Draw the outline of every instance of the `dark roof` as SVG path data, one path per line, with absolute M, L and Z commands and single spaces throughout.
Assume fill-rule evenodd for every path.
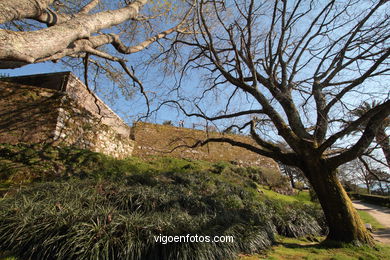
M 64 72 L 60 72 L 40 74 L 18 76 L 3 78 L 0 80 L 19 84 L 44 88 L 57 90 L 61 91 L 65 91 L 65 88 L 69 77 L 72 73 L 69 71 Z

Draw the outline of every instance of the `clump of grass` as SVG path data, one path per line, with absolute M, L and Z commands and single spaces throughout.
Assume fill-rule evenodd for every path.
M 225 259 L 234 258 L 238 252 L 254 253 L 269 247 L 273 240 L 273 234 L 267 226 L 268 221 L 262 204 L 258 203 L 244 191 L 230 185 L 218 186 L 212 181 L 208 184 L 198 185 L 199 177 L 189 175 L 181 176 L 175 173 L 166 173 L 166 183 L 144 180 L 157 178 L 157 175 L 150 175 L 140 182 L 135 175 L 122 179 L 121 183 L 109 181 L 101 182 L 93 180 L 77 180 L 65 182 L 38 183 L 0 202 L 0 251 L 10 251 L 14 255 L 21 258 L 48 259 L 88 258 L 107 259 L 158 259 L 162 256 L 168 259 L 197 259 Z M 155 243 L 153 236 L 168 235 L 180 235 L 193 234 L 213 236 L 229 235 L 234 236 L 234 243 L 172 243 L 165 245 Z M 231 191 L 238 193 L 236 200 L 240 200 L 240 203 L 231 203 Z M 207 185 L 214 185 L 215 189 L 211 191 L 207 190 Z M 243 208 L 245 204 L 251 205 L 251 210 Z
M 312 237 L 320 234 L 324 234 L 327 232 L 326 227 L 325 220 L 322 213 L 320 209 L 313 205 L 310 206 L 300 203 L 287 204 L 282 202 L 274 201 L 269 201 L 269 207 L 273 210 L 272 215 L 273 222 L 275 226 L 276 230 L 278 234 L 286 237 L 297 238 L 307 236 Z
M 207 171 L 191 172 L 158 172 L 153 170 L 142 173 L 129 174 L 118 179 L 102 180 L 92 179 L 37 183 L 0 201 L 0 251 L 10 251 L 13 255 L 21 258 L 46 259 L 90 258 L 105 259 L 161 259 L 161 255 L 166 259 L 231 259 L 236 257 L 238 253 L 252 254 L 270 247 L 273 242 L 274 230 L 280 231 L 281 223 L 286 223 L 292 236 L 305 235 L 312 235 L 318 231 L 314 225 L 303 229 L 301 223 L 310 221 L 314 218 L 304 213 L 298 222 L 291 220 L 292 208 L 285 212 L 286 205 L 275 206 L 269 201 L 259 200 L 260 194 L 254 192 L 254 188 L 243 183 L 227 182 L 226 177 L 219 173 L 213 174 Z M 234 237 L 234 243 L 170 243 L 166 245 L 155 243 L 153 236 L 166 235 L 179 235 L 194 234 L 212 236 L 230 235 Z

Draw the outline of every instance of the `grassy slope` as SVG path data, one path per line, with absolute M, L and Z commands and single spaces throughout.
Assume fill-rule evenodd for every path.
M 42 181 L 56 179 L 65 179 L 74 177 L 93 176 L 97 178 L 102 178 L 124 174 L 129 171 L 141 174 L 151 171 L 181 171 L 187 168 L 200 171 L 212 171 L 222 173 L 230 170 L 226 163 L 215 164 L 199 161 L 189 161 L 164 158 L 156 158 L 148 162 L 142 161 L 136 158 L 120 161 L 116 161 L 94 153 L 85 153 L 81 150 L 66 149 L 60 150 L 46 149 L 42 147 L 22 147 L 18 149 L 3 146 L 0 155 L 0 169 L 3 173 L 0 183 L 0 189 L 6 190 L 9 186 L 16 183 L 20 184 L 37 180 Z M 322 247 L 317 243 L 310 242 L 304 239 L 299 240 L 290 238 L 278 237 L 278 244 L 269 251 L 266 256 L 255 255 L 242 257 L 242 259 L 361 259 L 389 259 L 390 247 L 378 246 L 379 250 L 363 248 L 355 248 L 351 247 L 331 249 Z M 304 191 L 294 196 L 288 196 L 279 194 L 260 186 L 264 196 L 259 196 L 259 200 L 266 197 L 272 200 L 288 203 L 302 202 L 311 204 L 308 192 Z M 237 174 L 222 174 L 218 178 L 227 182 L 245 186 L 245 180 Z M 369 222 L 376 228 L 382 228 L 371 219 L 364 212 L 360 214 L 365 222 Z M 3 174 L 10 171 L 12 175 Z
M 305 229 L 313 229 L 311 212 L 304 215 L 292 205 L 287 205 L 287 201 L 276 203 L 267 200 L 267 196 L 274 201 L 277 199 L 259 192 L 259 184 L 253 180 L 266 169 L 254 168 L 243 168 L 224 162 L 212 163 L 203 161 L 185 160 L 169 158 L 151 158 L 147 161 L 136 158 L 117 160 L 96 153 L 70 148 L 54 148 L 49 146 L 11 145 L 0 145 L 0 180 L 7 195 L 2 201 L 2 217 L 11 216 L 2 222 L 3 232 L 7 232 L 9 223 L 18 226 L 21 234 L 42 234 L 38 225 L 42 220 L 34 220 L 36 216 L 43 216 L 48 226 L 55 228 L 55 224 L 59 222 L 56 218 L 64 218 L 65 228 L 75 226 L 68 222 L 68 217 L 82 223 L 77 219 L 87 211 L 83 208 L 83 214 L 78 213 L 81 201 L 92 201 L 88 194 L 98 193 L 98 198 L 105 202 L 100 204 L 108 209 L 112 200 L 107 201 L 106 196 L 115 197 L 114 202 L 129 201 L 139 197 L 149 210 L 145 210 L 144 214 L 155 214 L 154 205 L 166 205 L 168 210 L 180 210 L 196 221 L 200 221 L 202 216 L 212 219 L 217 218 L 234 230 L 245 224 L 245 217 L 250 219 L 246 232 L 237 231 L 237 241 L 240 236 L 250 239 L 249 243 L 237 243 L 237 248 L 247 245 L 259 249 L 256 243 L 260 243 L 266 226 L 261 226 L 261 232 L 255 232 L 257 223 L 270 223 L 255 220 L 263 215 L 272 222 L 276 216 L 275 224 L 285 232 L 298 232 Z M 42 241 L 35 235 L 28 237 L 42 242 L 57 231 L 50 232 L 45 229 L 48 233 Z M 125 210 L 116 210 L 114 206 L 116 216 L 126 216 L 130 213 Z M 92 220 L 96 214 L 95 206 L 92 205 L 90 210 Z M 60 211 L 52 212 L 52 206 L 60 203 Z M 69 187 L 76 191 L 70 193 L 78 198 L 74 199 L 65 190 Z M 84 181 L 93 181 L 93 188 L 85 187 Z M 12 234 L 6 234 L 10 245 L 14 244 Z M 72 212 L 61 214 L 62 210 L 70 208 L 75 212 L 72 216 Z M 30 214 L 28 210 L 20 215 L 20 211 L 25 208 L 37 211 Z M 18 216 L 14 215 L 13 202 L 19 210 Z M 26 228 L 17 224 L 30 221 Z M 101 191 L 99 187 L 113 186 L 107 190 Z M 16 219 L 25 213 L 26 220 Z M 195 207 L 205 210 L 192 212 Z M 172 220 L 162 218 L 165 224 Z M 221 230 L 231 231 L 225 225 Z M 248 253 L 260 251 L 248 249 Z M 290 216 L 295 216 L 292 224 Z M 187 221 L 186 228 L 192 224 Z M 157 199 L 156 204 L 150 203 Z M 26 199 L 20 200 L 23 195 Z M 301 203 L 300 209 L 305 206 Z M 213 223 L 210 227 L 217 226 Z
M 266 197 L 276 200 L 281 201 L 288 203 L 301 202 L 306 203 L 311 205 L 314 203 L 310 201 L 310 196 L 308 191 L 306 191 L 296 192 L 296 194 L 292 196 L 285 195 L 277 193 L 264 187 L 261 187 L 260 189 Z

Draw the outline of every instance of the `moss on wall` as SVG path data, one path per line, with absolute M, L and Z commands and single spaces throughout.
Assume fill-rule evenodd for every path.
M 55 108 L 60 105 L 62 94 L 52 90 L 39 88 L 0 81 L 0 143 L 7 143 L 16 144 L 21 142 L 44 143 L 51 142 L 53 135 L 57 117 L 58 117 L 58 112 Z

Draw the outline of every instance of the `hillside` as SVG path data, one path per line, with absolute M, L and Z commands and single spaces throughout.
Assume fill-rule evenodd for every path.
M 274 199 L 262 191 L 267 177 L 259 167 L 242 167 L 222 162 L 214 163 L 210 162 L 158 157 L 145 161 L 135 158 L 119 160 L 85 150 L 45 146 L 19 145 L 0 145 L 0 175 L 3 186 L 3 197 L 0 201 L 0 251 L 22 258 L 46 259 L 61 258 L 83 258 L 116 259 L 158 259 L 156 255 L 163 254 L 169 259 L 177 259 L 175 255 L 181 255 L 185 259 L 201 259 L 202 254 L 207 254 L 208 259 L 233 259 L 240 253 L 257 253 L 270 247 L 274 242 L 274 235 L 279 234 L 291 237 L 316 236 L 324 232 L 323 217 L 318 205 L 301 203 L 298 199 L 293 203 Z M 207 236 L 234 236 L 234 243 L 187 243 L 162 245 L 152 241 L 153 236 L 168 235 L 178 235 L 195 234 Z
M 199 130 L 168 125 L 162 125 L 140 122 L 136 122 L 132 129 L 132 136 L 137 143 L 132 155 L 144 158 L 150 156 L 166 156 L 191 159 L 196 160 L 205 160 L 213 162 L 226 161 L 245 166 L 256 166 L 280 171 L 278 165 L 274 160 L 257 154 L 240 147 L 236 147 L 226 143 L 211 143 L 205 146 L 192 149 L 181 147 L 175 150 L 178 146 L 187 145 L 192 145 L 199 140 L 204 140 L 210 137 L 219 137 L 224 136 L 243 143 L 254 144 L 253 139 L 247 136 L 230 134 L 222 134 L 215 132 L 208 132 Z

